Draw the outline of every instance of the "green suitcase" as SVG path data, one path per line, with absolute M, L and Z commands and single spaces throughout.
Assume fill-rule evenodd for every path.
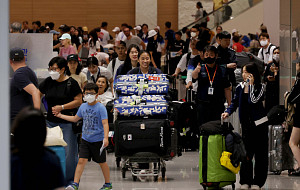
M 217 134 L 217 135 L 209 135 L 200 136 L 199 159 L 199 181 L 201 185 L 202 185 L 204 189 L 208 188 L 209 189 L 217 189 L 223 187 L 227 185 L 232 185 L 232 189 L 236 189 L 235 188 L 236 175 L 224 167 L 220 163 L 220 159 L 224 150 L 225 152 L 225 137 L 222 135 Z

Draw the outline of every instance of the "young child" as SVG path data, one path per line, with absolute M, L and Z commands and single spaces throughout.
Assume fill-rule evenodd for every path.
M 97 164 L 98 162 L 100 166 L 105 179 L 105 183 L 100 190 L 105 190 L 112 189 L 112 185 L 110 182 L 110 173 L 109 168 L 106 162 L 106 152 L 104 149 L 101 154 L 100 151 L 101 147 L 105 147 L 108 146 L 108 137 L 109 129 L 107 113 L 106 108 L 100 103 L 96 101 L 97 97 L 98 87 L 95 83 L 89 83 L 85 85 L 83 93 L 84 93 L 84 99 L 86 102 L 81 105 L 76 115 L 74 116 L 70 116 L 64 115 L 60 113 L 55 113 L 56 116 L 67 121 L 76 122 L 82 118 L 83 118 L 82 141 L 79 148 L 79 160 L 76 169 L 74 179 L 74 183 L 66 188 L 66 190 L 78 190 L 80 178 L 83 172 L 85 165 L 91 157 Z
M 268 168 L 268 127 L 267 123 L 266 112 L 263 106 L 264 94 L 264 90 L 265 86 L 261 82 L 261 77 L 257 68 L 256 64 L 248 64 L 243 67 L 243 72 L 242 74 L 244 81 L 237 85 L 235 95 L 230 105 L 227 109 L 222 115 L 222 118 L 226 118 L 231 114 L 239 107 L 239 116 L 241 124 L 242 130 L 242 137 L 247 153 L 247 159 L 242 162 L 241 166 L 240 175 L 240 179 L 241 189 L 248 189 L 251 185 L 251 189 L 260 189 L 264 185 L 267 178 Z M 255 158 L 254 177 L 253 176 L 253 165 L 252 161 L 253 157 Z

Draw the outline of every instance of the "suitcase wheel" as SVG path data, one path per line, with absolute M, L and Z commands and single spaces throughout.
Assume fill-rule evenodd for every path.
M 137 176 L 132 175 L 133 179 L 133 181 L 137 181 Z

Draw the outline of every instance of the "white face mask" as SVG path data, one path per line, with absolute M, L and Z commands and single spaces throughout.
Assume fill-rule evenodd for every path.
M 274 53 L 273 58 L 276 62 L 279 62 L 280 59 L 279 54 L 275 54 Z
M 50 71 L 49 74 L 53 81 L 54 80 L 58 80 L 60 76 L 60 73 L 57 71 Z
M 263 47 L 267 45 L 268 44 L 268 40 L 261 40 L 260 43 L 262 47 L 263 45 Z
M 195 32 L 191 32 L 191 37 L 194 37 L 192 38 L 196 37 L 197 34 Z
M 89 103 L 91 103 L 95 101 L 96 99 L 96 95 L 95 95 L 87 94 L 89 95 L 85 95 L 83 99 L 85 101 Z

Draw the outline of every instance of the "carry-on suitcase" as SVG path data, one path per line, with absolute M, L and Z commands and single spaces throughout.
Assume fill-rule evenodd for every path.
M 48 148 L 55 152 L 55 153 L 59 158 L 62 169 L 64 175 L 66 176 L 66 160 L 65 151 L 65 147 L 61 146 L 48 146 Z
M 136 153 L 143 152 L 150 152 L 155 153 L 162 157 L 175 156 L 174 147 L 171 146 L 171 142 L 176 142 L 176 136 L 172 135 L 178 132 L 174 129 L 171 129 L 168 124 L 168 120 L 162 119 L 137 118 L 133 120 L 116 120 L 115 125 L 115 134 L 114 138 L 115 144 L 115 153 L 116 157 L 130 157 Z
M 169 87 L 169 80 L 165 74 L 135 74 L 131 75 L 123 75 L 117 76 L 116 80 L 114 81 L 114 85 L 115 91 L 119 96 L 122 95 L 165 95 L 168 93 Z
M 291 171 L 292 170 L 294 165 L 293 154 L 289 146 L 290 131 L 285 132 L 283 127 L 281 126 L 283 125 L 269 125 L 269 171 L 272 172 L 277 175 L 280 175 L 282 171 L 287 170 Z
M 119 116 L 138 116 L 157 115 L 166 115 L 167 113 L 168 104 L 164 96 L 162 95 L 145 95 L 139 96 L 133 95 L 131 96 L 123 96 L 117 97 L 119 98 L 114 101 L 114 107 L 117 112 Z
M 227 185 L 231 185 L 234 190 L 235 188 L 236 175 L 226 168 L 221 165 L 220 161 L 223 151 L 226 151 L 225 138 L 225 134 L 229 132 L 230 128 L 224 129 L 220 121 L 213 121 L 202 125 L 200 129 L 200 133 L 199 160 L 199 181 L 205 190 L 207 188 L 218 189 Z M 221 126 L 215 128 L 219 130 L 213 130 L 211 125 L 216 125 Z

